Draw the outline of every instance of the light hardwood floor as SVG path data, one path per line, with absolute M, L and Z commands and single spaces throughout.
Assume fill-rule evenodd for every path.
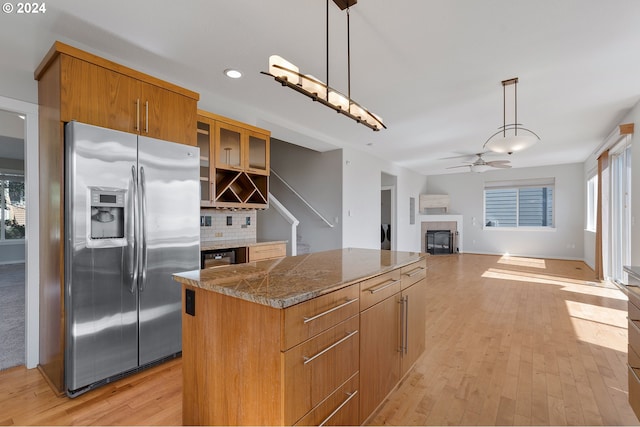
M 370 420 L 370 424 L 425 425 L 639 425 L 627 402 L 627 347 L 626 298 L 620 290 L 593 282 L 594 274 L 583 262 L 530 259 L 475 255 L 430 256 L 427 316 L 427 349 L 414 368 Z M 0 425 L 60 425 L 83 424 L 118 425 L 176 425 L 181 423 L 181 363 L 179 359 L 95 390 L 72 400 L 54 395 L 37 370 L 26 370 L 21 367 L 0 372 Z

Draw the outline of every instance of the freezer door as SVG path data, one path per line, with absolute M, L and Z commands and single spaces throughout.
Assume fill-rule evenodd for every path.
M 139 280 L 139 357 L 141 366 L 181 351 L 181 286 L 172 279 L 172 273 L 199 269 L 200 257 L 199 251 L 200 237 L 199 214 L 199 148 L 141 137 L 138 144 L 141 209 L 141 262 L 142 269 Z
M 137 345 L 137 293 L 133 283 L 133 225 L 132 214 L 134 197 L 133 178 L 137 156 L 137 137 L 133 135 L 70 121 L 65 127 L 66 178 L 65 185 L 65 305 L 66 338 L 65 343 L 65 379 L 67 392 L 71 395 L 83 387 L 136 367 L 138 362 Z M 92 189 L 109 188 L 124 196 L 124 218 L 118 219 L 120 215 L 91 208 L 92 202 Z M 97 246 L 87 245 L 92 240 L 91 225 L 106 227 L 114 220 L 124 221 L 118 239 L 93 240 Z M 105 196 L 103 205 L 108 204 L 110 198 Z M 113 210 L 122 213 L 122 207 Z

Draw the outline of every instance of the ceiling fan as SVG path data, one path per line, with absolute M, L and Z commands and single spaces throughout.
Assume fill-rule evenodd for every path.
M 488 170 L 491 168 L 511 168 L 510 161 L 508 160 L 499 160 L 485 161 L 482 156 L 486 153 L 476 153 L 477 158 L 472 162 L 462 162 L 466 164 L 446 168 L 451 169 L 457 168 L 468 167 L 471 172 L 483 172 Z

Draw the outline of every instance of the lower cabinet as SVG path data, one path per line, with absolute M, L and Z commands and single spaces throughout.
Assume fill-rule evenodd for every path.
M 276 258 L 278 258 L 286 256 L 286 243 L 275 243 L 271 244 L 267 244 L 252 246 L 248 246 L 248 262 L 251 262 Z
M 640 278 L 637 267 L 631 268 L 624 267 L 628 275 L 629 286 L 627 287 L 628 303 L 628 358 L 627 362 L 628 370 L 628 400 L 631 407 L 638 418 L 640 418 L 640 286 Z
M 426 263 L 423 259 L 407 270 L 396 269 L 286 308 L 278 309 L 183 284 L 183 305 L 189 295 L 193 310 L 188 315 L 185 304 L 182 318 L 183 350 L 183 425 L 358 425 L 366 421 L 416 361 L 425 348 L 425 318 L 426 274 Z
M 425 349 L 426 273 L 426 264 L 422 261 L 414 264 L 413 269 L 424 269 L 419 276 L 412 273 L 404 274 L 404 268 L 401 278 L 404 288 L 394 288 L 393 277 L 389 278 L 386 285 L 373 284 L 369 286 L 368 281 L 361 284 L 361 293 L 381 292 L 390 289 L 396 289 L 396 293 L 386 298 L 361 312 L 360 319 L 361 336 L 360 341 L 360 424 L 364 423 L 415 363 Z
M 361 312 L 360 319 L 361 328 L 360 371 L 360 387 L 361 391 L 360 404 L 360 410 L 361 414 L 359 424 L 365 421 L 400 380 L 400 365 L 401 361 L 400 342 L 400 294 L 398 293 Z

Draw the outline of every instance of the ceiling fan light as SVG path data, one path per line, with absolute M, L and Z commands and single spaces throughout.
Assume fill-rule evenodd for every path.
M 480 164 L 476 165 L 471 165 L 470 168 L 471 172 L 477 173 L 481 173 L 487 171 L 491 169 L 491 166 L 484 164 Z
M 271 55 L 269 58 L 269 73 L 273 76 L 285 79 L 290 82 L 294 84 L 299 84 L 300 80 L 299 73 L 299 68 L 293 64 L 281 57 L 277 55 Z
M 506 136 L 497 136 L 491 139 L 485 144 L 485 148 L 497 153 L 507 153 L 509 154 L 526 149 L 535 144 L 538 139 L 535 135 L 508 135 Z

